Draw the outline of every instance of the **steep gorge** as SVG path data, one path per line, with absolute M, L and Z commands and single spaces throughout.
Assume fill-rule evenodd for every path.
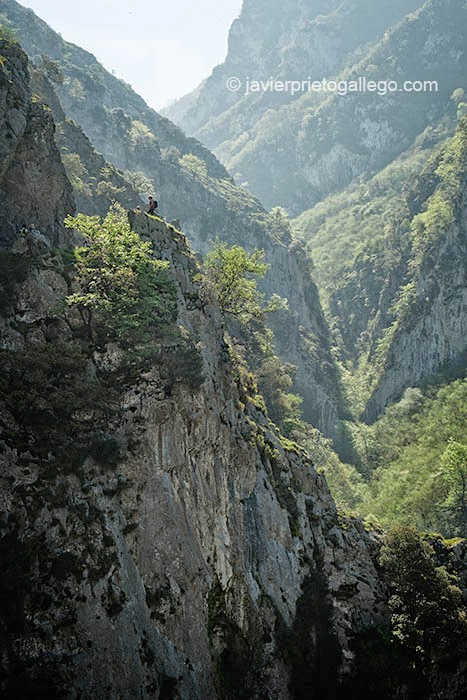
M 6 697 L 32 697 L 36 691 L 51 697 L 148 697 L 185 698 L 290 697 L 289 687 L 307 683 L 319 689 L 332 674 L 331 694 L 351 667 L 350 640 L 360 630 L 384 618 L 384 586 L 375 568 L 378 542 L 358 521 L 341 524 L 323 477 L 318 475 L 304 452 L 281 441 L 281 436 L 235 380 L 225 347 L 219 310 L 195 280 L 200 269 L 182 233 L 140 213 L 133 213 L 131 224 L 144 240 L 151 240 L 154 256 L 168 261 L 177 294 L 177 327 L 195 343 L 188 354 L 170 336 L 157 338 L 160 348 L 150 361 L 131 355 L 115 342 L 91 340 L 78 312 L 62 308 L 63 298 L 74 284 L 74 272 L 62 246 L 74 245 L 62 228 L 26 230 L 10 223 L 7 238 L 12 244 L 1 256 L 9 265 L 1 274 L 12 273 L 1 316 L 1 373 L 2 512 L 0 549 L 3 571 L 1 590 L 2 690 Z M 51 168 L 65 191 L 70 191 L 49 130 L 34 169 Z M 9 65 L 22 65 L 23 87 L 27 90 L 26 57 L 16 48 L 3 52 Z M 306 661 L 290 653 L 298 640 L 307 644 Z M 302 620 L 303 605 L 311 614 Z M 304 678 L 302 664 L 309 666 Z
M 273 321 L 278 351 L 283 360 L 298 367 L 294 388 L 304 399 L 304 416 L 336 441 L 336 445 L 345 452 L 348 448 L 340 417 L 346 414 L 339 378 L 330 349 L 329 331 L 323 316 L 316 288 L 311 280 L 305 258 L 300 248 L 292 246 L 288 230 L 281 225 L 277 231 L 273 218 L 249 192 L 236 186 L 226 170 L 207 149 L 149 108 L 131 88 L 107 72 L 91 54 L 65 41 L 33 13 L 12 0 L 1 0 L 0 11 L 13 28 L 32 61 L 41 66 L 45 56 L 55 62 L 64 79 L 55 85 L 56 97 L 42 85 L 42 99 L 49 103 L 66 132 L 58 134 L 57 143 L 67 155 L 79 140 L 70 134 L 71 127 L 59 114 L 63 111 L 90 140 L 93 147 L 121 172 L 113 173 L 112 187 L 123 188 L 117 177 L 129 171 L 142 171 L 157 190 L 161 213 L 171 220 L 179 220 L 195 251 L 205 253 L 215 238 L 245 246 L 249 250 L 264 249 L 271 269 L 264 279 L 264 289 L 269 295 L 276 293 L 288 299 L 290 311 Z M 183 156 L 196 156 L 197 167 L 191 169 L 183 160 Z M 125 191 L 121 199 L 125 206 L 132 206 L 130 194 Z M 283 332 L 287 317 L 287 333 Z
M 140 698 L 201 700 L 343 698 L 353 694 L 383 698 L 461 698 L 467 691 L 464 640 L 454 637 L 446 644 L 441 620 L 416 631 L 429 641 L 425 664 L 413 661 L 406 649 L 398 657 L 393 626 L 394 583 L 379 559 L 385 533 L 337 509 L 325 481 L 303 449 L 282 437 L 241 379 L 225 341 L 223 315 L 205 283 L 199 259 L 178 227 L 147 216 L 136 209 L 137 195 L 121 173 L 107 163 L 81 129 L 68 121 L 54 89 L 39 66 L 28 69 L 26 56 L 15 43 L 1 41 L 0 121 L 5 125 L 0 164 L 0 195 L 6 203 L 0 246 L 0 500 L 0 555 L 3 573 L 0 584 L 1 689 L 6 698 Z M 112 141 L 130 154 L 119 166 L 131 170 L 147 156 L 147 172 L 161 177 L 161 191 L 174 206 L 186 190 L 195 247 L 205 252 L 208 224 L 238 225 L 233 239 L 249 248 L 262 247 L 273 266 L 268 284 L 292 301 L 292 315 L 278 319 L 277 342 L 301 368 L 300 382 L 310 381 L 308 413 L 332 427 L 336 400 L 329 401 L 334 374 L 327 328 L 301 247 L 294 251 L 287 228 L 275 233 L 271 218 L 251 196 L 236 187 L 200 145 L 192 145 L 207 168 L 195 173 L 159 156 L 157 145 L 129 148 L 129 116 L 108 112 L 127 127 Z M 79 289 L 73 248 L 80 239 L 63 228 L 63 217 L 76 208 L 57 144 L 64 158 L 76 147 L 92 179 L 102 177 L 121 193 L 133 229 L 150 244 L 154 258 L 168 261 L 170 284 L 176 302 L 170 327 L 153 329 L 150 348 L 138 339 L 127 344 L 109 336 L 98 322 L 63 304 L 66 295 Z M 465 301 L 462 264 L 457 277 L 450 274 L 452 258 L 462 263 L 465 239 L 464 169 L 458 168 L 460 188 L 453 219 L 416 269 L 417 296 L 430 298 L 413 327 L 394 337 L 387 369 L 374 400 L 377 412 L 409 382 L 398 365 L 408 351 L 427 361 L 459 355 L 464 327 L 446 329 L 446 307 L 455 321 Z M 425 536 L 436 557 L 429 585 L 437 578 L 466 590 L 466 543 Z M 421 214 L 440 185 L 428 167 L 412 190 L 411 215 Z M 427 589 L 415 581 L 416 617 L 424 620 Z M 78 202 L 92 213 L 103 213 L 108 200 L 97 195 Z M 426 608 L 444 610 L 446 589 L 436 589 Z M 64 103 L 66 87 L 55 86 Z M 232 201 L 241 203 L 233 214 Z
M 295 237 L 317 264 L 312 274 L 325 307 L 325 317 L 331 330 L 331 347 L 345 378 L 346 392 L 354 420 L 374 421 L 408 388 L 438 381 L 440 375 L 460 376 L 465 370 L 465 227 L 461 204 L 457 204 L 450 231 L 445 231 L 421 266 L 413 262 L 414 235 L 410 227 L 430 209 L 426 188 L 435 179 L 436 162 L 421 183 L 417 175 L 453 134 L 465 111 L 465 3 L 438 1 L 393 4 L 357 2 L 307 4 L 293 2 L 283 17 L 276 7 L 258 0 L 244 4 L 240 17 L 232 24 L 228 57 L 196 91 L 168 110 L 184 127 L 212 148 L 233 174 L 268 205 L 284 205 L 296 218 L 293 222 Z M 331 77 L 348 82 L 361 76 L 378 81 L 396 80 L 400 89 L 393 93 L 304 94 L 271 93 L 227 96 L 227 76 L 292 79 L 311 73 L 311 78 Z M 436 91 L 403 92 L 404 79 L 437 81 Z M 397 309 L 405 304 L 409 321 L 399 324 Z M 443 220 L 442 211 L 430 212 L 426 216 Z

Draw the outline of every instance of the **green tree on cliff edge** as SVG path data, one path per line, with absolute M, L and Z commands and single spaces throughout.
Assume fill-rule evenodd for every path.
M 142 241 L 138 234 L 131 229 L 124 209 L 116 203 L 102 221 L 101 217 L 81 215 L 66 218 L 65 225 L 80 232 L 85 237 L 85 244 L 75 249 L 77 278 L 80 289 L 66 298 L 67 305 L 78 307 L 92 335 L 92 325 L 93 313 L 97 315 L 107 328 L 119 338 L 137 334 L 144 337 L 150 329 L 173 321 L 176 310 L 176 302 L 174 286 L 167 273 L 169 263 L 154 258 L 151 243 Z

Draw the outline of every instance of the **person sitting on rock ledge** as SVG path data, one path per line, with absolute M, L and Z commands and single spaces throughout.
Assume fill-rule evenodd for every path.
M 148 197 L 149 201 L 149 205 L 147 213 L 153 216 L 157 215 L 157 211 L 158 203 L 156 199 L 151 196 Z

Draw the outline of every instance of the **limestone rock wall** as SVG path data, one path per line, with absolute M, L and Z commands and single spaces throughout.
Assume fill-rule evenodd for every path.
M 0 40 L 0 54 L 4 60 L 0 68 L 0 112 L 1 116 L 0 175 L 0 244 L 7 245 L 13 241 L 19 229 L 23 227 L 36 227 L 49 235 L 57 243 L 65 216 L 74 210 L 71 187 L 66 177 L 57 147 L 54 140 L 54 124 L 50 111 L 31 97 L 26 56 L 17 44 Z
M 80 465 L 68 453 L 56 454 L 52 443 L 44 454 L 37 437 L 22 431 L 18 417 L 2 403 L 1 533 L 0 550 L 3 560 L 1 627 L 6 694 L 33 686 L 60 697 L 195 698 L 289 698 L 293 684 L 308 682 L 317 688 L 327 672 L 334 683 L 351 667 L 350 639 L 358 629 L 377 622 L 384 613 L 384 587 L 374 566 L 379 543 L 357 523 L 340 521 L 324 480 L 301 451 L 283 444 L 275 429 L 235 385 L 222 340 L 219 312 L 193 280 L 198 268 L 182 235 L 143 215 L 135 215 L 133 224 L 143 237 L 153 241 L 155 255 L 170 261 L 178 291 L 178 323 L 193 338 L 202 357 L 204 381 L 195 389 L 184 379 L 167 380 L 165 360 L 130 378 L 117 346 L 98 347 L 88 359 L 85 375 L 101 386 L 110 370 L 120 377 L 116 398 L 108 388 L 108 404 L 119 408 L 106 422 L 106 432 L 118 438 L 119 454 L 110 466 L 89 455 Z M 35 258 L 38 263 L 18 289 L 2 328 L 2 344 L 9 356 L 56 342 L 57 332 L 65 343 L 79 337 L 79 320 L 70 312 L 64 317 L 56 309 L 74 276 L 35 234 L 24 234 L 16 244 L 16 254 Z M 98 409 L 74 412 L 75 439 L 99 421 Z M 303 660 L 292 650 L 303 644 Z
M 417 276 L 414 309 L 409 322 L 404 324 L 396 334 L 391 344 L 384 372 L 365 409 L 364 420 L 374 421 L 389 404 L 400 397 L 404 389 L 410 386 L 419 386 L 424 380 L 442 373 L 445 369 L 454 375 L 464 367 L 467 350 L 467 203 L 464 195 L 455 220 L 433 252 L 427 256 Z

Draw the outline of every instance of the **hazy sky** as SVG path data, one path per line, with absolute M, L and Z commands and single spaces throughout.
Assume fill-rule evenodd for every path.
M 155 108 L 161 108 L 174 98 L 182 96 L 198 85 L 226 55 L 228 30 L 234 18 L 238 16 L 243 0 L 147 0 L 78 0 L 74 2 L 59 0 L 21 0 L 21 4 L 32 9 L 67 40 L 79 45 L 94 54 L 108 70 L 114 70 L 117 76 L 125 80 Z

